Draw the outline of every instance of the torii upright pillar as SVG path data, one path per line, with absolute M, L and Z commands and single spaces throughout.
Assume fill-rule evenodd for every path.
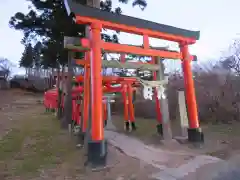
M 91 57 L 90 61 L 91 73 L 91 139 L 88 143 L 88 161 L 95 165 L 102 165 L 106 164 L 107 151 L 106 142 L 104 139 L 104 127 L 103 116 L 102 91 L 102 76 L 101 72 L 102 68 L 101 51 L 101 35 L 102 25 L 96 22 L 91 24 L 90 34 L 91 44 Z
M 188 136 L 188 140 L 191 142 L 203 142 L 204 140 L 203 134 L 201 129 L 199 125 L 198 113 L 196 99 L 195 90 L 192 72 L 191 66 L 191 62 L 189 52 L 188 45 L 186 44 L 181 44 L 180 47 L 182 55 L 182 66 L 184 78 L 185 92 L 186 100 L 187 104 L 188 116 L 189 121 Z

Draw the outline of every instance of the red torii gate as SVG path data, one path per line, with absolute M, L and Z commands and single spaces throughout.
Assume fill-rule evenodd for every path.
M 203 141 L 203 135 L 199 125 L 197 106 L 195 94 L 194 84 L 192 76 L 191 63 L 192 56 L 189 53 L 188 46 L 195 43 L 199 38 L 199 32 L 190 31 L 152 22 L 131 17 L 102 11 L 98 9 L 85 6 L 77 3 L 72 0 L 65 0 L 65 5 L 68 12 L 74 19 L 77 24 L 90 25 L 90 39 L 81 39 L 81 47 L 87 51 L 91 52 L 90 64 L 91 92 L 91 116 L 92 120 L 91 135 L 91 140 L 88 144 L 88 155 L 90 161 L 97 163 L 105 163 L 107 153 L 106 148 L 106 144 L 104 138 L 102 114 L 102 77 L 101 73 L 102 65 L 101 55 L 102 51 L 109 52 L 125 53 L 171 59 L 181 59 L 183 72 L 189 121 L 189 126 L 188 133 L 189 141 L 200 142 L 198 141 Z M 113 30 L 122 31 L 143 36 L 143 48 L 139 47 L 113 43 L 101 41 L 101 32 L 102 28 L 105 28 Z M 164 50 L 154 49 L 150 48 L 149 41 L 149 37 L 152 37 L 177 42 L 180 48 L 180 52 L 172 52 Z M 72 50 L 79 51 L 79 48 L 72 48 Z
M 121 92 L 122 94 L 124 105 L 124 115 L 125 129 L 130 132 L 130 128 L 131 126 L 131 130 L 136 130 L 135 119 L 134 110 L 132 100 L 133 102 L 133 91 L 135 91 L 135 87 L 132 87 L 133 85 L 138 87 L 140 85 L 137 79 L 133 77 L 128 77 L 108 76 L 102 76 L 102 83 L 103 81 L 104 85 L 102 88 L 103 92 L 115 93 L 116 92 Z M 82 129 L 84 133 L 85 132 L 88 119 L 88 108 L 87 104 L 89 100 L 84 94 L 84 96 L 85 98 L 83 99 L 84 105 L 85 103 L 83 110 L 83 125 Z M 77 82 L 83 82 L 85 81 L 85 77 L 86 75 L 84 73 L 84 76 L 80 75 L 76 76 L 75 78 Z M 112 84 L 121 84 L 121 86 L 119 87 L 111 87 Z M 88 93 L 89 89 L 84 85 L 85 89 L 86 88 L 84 93 Z M 77 59 L 77 64 L 79 64 L 78 62 L 82 62 L 84 60 L 78 60 Z M 130 120 L 131 124 L 128 124 Z

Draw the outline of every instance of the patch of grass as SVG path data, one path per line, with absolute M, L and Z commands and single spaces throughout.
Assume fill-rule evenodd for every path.
M 38 172 L 38 170 L 42 168 L 55 166 L 59 164 L 71 156 L 76 151 L 75 147 L 73 143 L 66 132 L 60 129 L 59 123 L 56 119 L 49 115 L 45 114 L 39 114 L 41 115 L 34 116 L 24 121 L 21 126 L 13 130 L 6 135 L 0 143 L 0 164 L 3 164 L 7 173 L 7 174 L 15 176 L 28 176 Z
M 240 134 L 239 128 L 240 124 L 239 122 L 235 122 L 231 124 L 225 124 L 209 125 L 205 126 L 204 130 L 207 132 L 215 133 L 225 135 L 235 136 L 239 136 Z
M 3 161 L 7 159 L 12 158 L 12 157 L 15 153 L 20 151 L 21 149 L 21 147 L 25 137 L 25 132 L 18 129 L 14 129 L 8 133 L 0 142 L 0 161 Z
M 156 127 L 157 123 L 156 120 L 152 119 L 136 118 L 136 122 L 137 130 L 134 132 L 132 132 L 128 133 L 124 131 L 124 117 L 120 116 L 113 116 L 113 123 L 116 127 L 119 132 L 134 136 L 135 137 L 136 137 L 143 140 L 147 140 L 157 135 L 157 132 Z

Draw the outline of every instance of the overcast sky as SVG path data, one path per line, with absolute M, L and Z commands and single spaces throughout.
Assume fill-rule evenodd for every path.
M 222 51 L 226 50 L 233 39 L 237 37 L 240 32 L 240 26 L 238 13 L 240 5 L 240 0 L 164 0 L 148 0 L 148 7 L 142 12 L 139 7 L 132 8 L 131 4 L 125 5 L 121 5 L 124 14 L 152 21 L 192 30 L 201 30 L 201 35 L 200 40 L 190 48 L 192 53 L 198 55 L 200 61 L 205 61 L 209 59 L 216 59 L 220 56 Z M 22 38 L 22 33 L 9 28 L 8 22 L 11 16 L 18 11 L 23 12 L 28 12 L 28 5 L 25 0 L 0 0 L 0 57 L 5 57 L 9 59 L 13 62 L 18 62 L 22 52 L 23 52 L 23 47 L 20 42 Z M 131 43 L 136 44 L 141 43 L 139 38 L 136 38 L 132 36 L 127 36 L 121 35 L 120 41 L 126 43 Z M 118 6 L 117 0 L 113 0 L 114 6 Z M 157 41 L 154 41 L 154 45 L 161 44 Z

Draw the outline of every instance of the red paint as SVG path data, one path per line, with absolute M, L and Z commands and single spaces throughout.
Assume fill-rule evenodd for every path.
M 102 24 L 102 27 L 108 29 L 109 29 L 126 32 L 139 35 L 147 35 L 150 37 L 161 39 L 178 42 L 185 42 L 188 44 L 193 44 L 197 41 L 195 39 L 181 36 L 174 35 L 166 33 L 154 31 L 147 29 L 138 28 L 133 26 L 129 26 L 122 24 L 118 24 L 111 22 L 101 20 L 93 18 L 88 17 L 84 17 L 77 15 L 76 16 L 76 22 L 79 24 Z
M 95 141 L 100 141 L 104 139 L 103 128 L 104 127 L 102 117 L 103 119 L 102 96 L 102 77 L 101 72 L 102 68 L 101 55 L 102 57 L 101 48 L 101 32 L 102 28 L 101 24 L 97 23 L 92 23 L 91 26 L 91 47 L 91 58 L 90 62 L 91 70 L 91 90 L 92 96 L 91 101 L 91 105 L 92 129 L 92 140 Z
M 162 122 L 162 116 L 161 111 L 160 102 L 157 96 L 158 96 L 156 88 L 154 88 L 154 92 L 155 106 L 156 114 L 158 123 L 161 124 Z M 157 80 L 157 73 L 155 72 L 153 72 L 153 79 L 154 81 Z M 154 65 L 156 63 L 155 60 L 155 59 L 153 56 L 151 61 Z
M 187 106 L 189 122 L 189 128 L 199 128 L 199 126 L 198 113 L 196 100 L 194 83 L 193 78 L 191 67 L 191 61 L 189 57 L 188 45 L 183 45 L 182 44 L 181 49 L 183 55 L 182 68 L 183 68 L 184 80 L 186 96 Z
M 134 105 L 133 107 L 133 90 L 131 84 L 129 84 L 127 85 L 128 91 L 128 100 L 129 114 L 129 119 L 131 122 L 135 122 Z

